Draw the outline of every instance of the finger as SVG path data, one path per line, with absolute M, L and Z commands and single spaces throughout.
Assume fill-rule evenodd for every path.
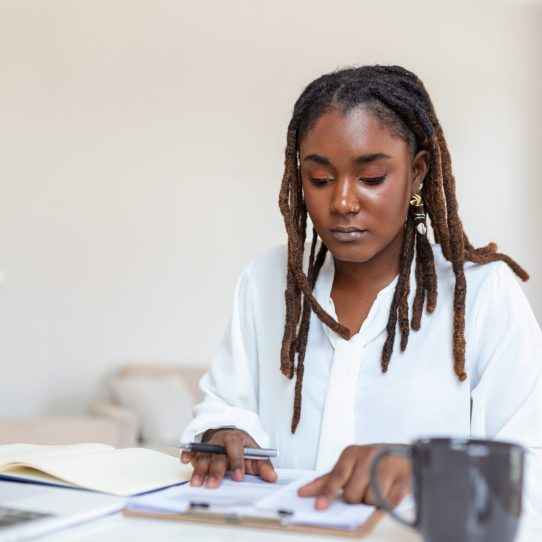
M 225 454 L 214 454 L 210 460 L 209 471 L 206 484 L 206 488 L 215 488 L 219 486 L 223 479 L 228 466 L 228 460 Z
M 396 507 L 403 499 L 412 490 L 411 486 L 410 477 L 403 477 L 405 478 L 398 479 L 391 488 L 388 500 L 393 507 Z
M 396 479 L 393 474 L 385 473 L 378 477 L 377 482 L 380 488 L 380 492 L 384 499 L 388 500 L 388 496 L 393 485 Z M 376 497 L 370 485 L 367 485 L 366 490 L 362 499 L 363 503 L 375 506 L 380 506 L 380 501 L 377 501 Z
M 192 486 L 201 486 L 209 470 L 210 458 L 210 454 L 197 453 L 194 459 L 193 463 L 194 467 L 194 471 L 191 478 L 191 482 L 190 482 Z
M 350 504 L 356 504 L 362 502 L 363 498 L 367 491 L 369 484 L 369 476 L 367 468 L 364 463 L 357 463 L 349 479 L 343 489 L 343 497 L 344 501 Z
M 409 487 L 410 476 L 404 473 L 409 471 L 404 468 L 404 463 L 389 460 L 382 463 L 382 467 L 379 471 L 377 478 L 378 485 L 383 498 L 389 501 L 392 490 L 399 481 L 407 487 Z M 367 504 L 376 505 L 380 505 L 381 503 L 377 501 L 376 497 L 369 483 L 367 485 L 367 489 L 362 501 Z
M 255 464 L 255 460 L 251 459 L 246 459 L 244 460 L 245 474 L 254 475 L 257 473 Z
M 264 480 L 268 482 L 275 482 L 277 479 L 277 475 L 272 464 L 270 460 L 259 460 L 255 461 L 257 471 L 257 474 Z
M 320 476 L 315 479 L 307 484 L 306 484 L 298 489 L 298 495 L 304 497 L 314 496 L 317 495 L 324 483 L 327 478 L 328 474 Z
M 320 510 L 327 509 L 350 478 L 355 464 L 355 460 L 347 456 L 341 456 L 338 462 L 328 475 L 322 486 L 316 495 L 317 497 L 315 504 L 315 508 Z
M 245 472 L 244 447 L 244 440 L 243 436 L 236 432 L 232 432 L 225 435 L 224 440 L 224 444 L 229 462 L 230 468 L 232 471 L 232 476 L 235 481 L 239 481 L 243 480 Z
M 192 457 L 192 453 L 191 452 L 187 450 L 183 450 L 180 457 L 181 461 L 183 464 L 187 464 L 191 462 Z
M 190 462 L 195 469 L 200 453 L 194 452 L 192 452 Z

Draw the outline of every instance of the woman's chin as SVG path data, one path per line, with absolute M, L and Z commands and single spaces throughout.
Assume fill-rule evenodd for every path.
M 370 248 L 365 246 L 354 245 L 354 243 L 346 243 L 338 245 L 334 242 L 333 246 L 328 246 L 328 248 L 335 260 L 352 263 L 365 263 L 373 258 L 375 254 L 374 250 L 370 250 Z

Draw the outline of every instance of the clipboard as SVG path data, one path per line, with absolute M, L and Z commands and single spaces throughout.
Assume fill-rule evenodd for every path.
M 177 513 L 146 512 L 123 509 L 123 515 L 127 517 L 156 519 L 233 527 L 241 527 L 265 529 L 293 533 L 300 533 L 320 535 L 340 536 L 347 538 L 361 538 L 371 533 L 374 527 L 385 514 L 384 510 L 376 510 L 369 517 L 366 522 L 356 529 L 352 530 L 297 524 L 289 524 L 287 518 L 259 518 L 255 516 L 241 516 L 237 514 L 226 514 L 193 509 L 181 514 Z

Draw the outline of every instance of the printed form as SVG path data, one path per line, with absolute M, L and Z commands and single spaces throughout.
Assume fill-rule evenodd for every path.
M 361 504 L 347 504 L 339 498 L 326 510 L 322 511 L 314 509 L 315 499 L 297 496 L 297 489 L 319 475 L 313 471 L 285 469 L 277 469 L 278 480 L 273 483 L 266 482 L 255 476 L 246 475 L 243 482 L 232 481 L 230 474 L 226 476 L 220 487 L 213 489 L 202 487 L 192 487 L 188 483 L 132 498 L 128 502 L 128 508 L 134 511 L 162 513 L 185 513 L 195 510 L 207 511 L 211 513 L 250 518 L 271 519 L 280 518 L 283 523 L 294 525 L 306 525 L 349 530 L 357 529 L 366 522 L 370 515 L 375 511 L 374 507 Z

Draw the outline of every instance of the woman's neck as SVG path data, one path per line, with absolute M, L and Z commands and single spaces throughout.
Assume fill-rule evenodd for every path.
M 400 259 L 403 236 L 402 230 L 391 243 L 371 259 L 364 262 L 351 262 L 334 259 L 335 268 L 334 287 L 347 288 L 354 291 L 358 290 L 369 289 L 379 291 L 393 281 L 399 272 Z

